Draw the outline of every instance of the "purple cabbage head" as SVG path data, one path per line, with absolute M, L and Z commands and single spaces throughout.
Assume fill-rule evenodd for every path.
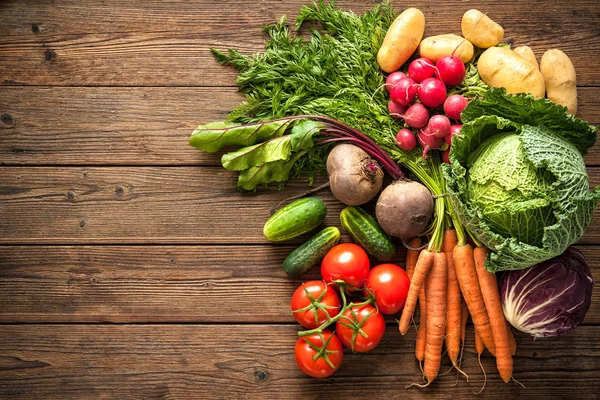
M 536 337 L 544 337 L 557 336 L 568 332 L 581 324 L 590 306 L 593 286 L 594 282 L 588 265 L 582 253 L 573 247 L 569 247 L 563 254 L 527 269 L 506 271 L 500 279 L 500 292 L 505 318 L 517 329 Z

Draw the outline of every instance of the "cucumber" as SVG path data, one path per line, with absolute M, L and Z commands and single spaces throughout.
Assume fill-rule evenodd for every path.
M 381 228 L 374 217 L 361 208 L 354 206 L 347 206 L 340 214 L 340 221 L 342 226 L 353 238 L 357 244 L 364 248 L 366 252 L 380 261 L 389 261 L 396 255 L 396 247 L 393 241 Z
M 327 227 L 316 234 L 303 244 L 294 250 L 287 256 L 282 265 L 283 270 L 291 277 L 295 278 L 299 277 L 305 273 L 315 264 L 324 257 L 327 252 L 339 242 L 340 238 L 340 230 L 336 227 Z
M 302 235 L 315 229 L 324 221 L 327 211 L 326 207 L 322 200 L 314 197 L 309 197 L 297 200 L 285 206 L 273 214 L 267 221 L 264 226 L 263 231 L 265 238 L 271 241 L 278 242 L 289 240 Z

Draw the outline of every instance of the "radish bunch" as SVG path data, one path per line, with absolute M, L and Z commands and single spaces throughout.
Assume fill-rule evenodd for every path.
M 447 163 L 451 144 L 451 138 L 453 134 L 459 134 L 461 125 L 460 114 L 467 104 L 467 99 L 459 94 L 447 95 L 447 86 L 454 86 L 460 84 L 465 76 L 465 64 L 456 56 L 444 56 L 434 64 L 431 60 L 421 57 L 412 61 L 408 67 L 407 74 L 401 71 L 392 72 L 386 79 L 386 88 L 390 95 L 388 110 L 392 117 L 403 120 L 406 126 L 397 133 L 396 142 L 400 148 L 406 151 L 412 151 L 419 143 L 423 148 L 423 157 L 426 158 L 428 152 L 433 149 L 442 150 L 442 159 Z

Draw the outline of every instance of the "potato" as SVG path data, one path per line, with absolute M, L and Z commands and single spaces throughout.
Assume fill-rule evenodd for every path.
M 514 52 L 530 62 L 535 66 L 535 68 L 539 70 L 539 65 L 537 61 L 536 57 L 531 48 L 527 46 L 521 46 L 513 48 L 513 52 Z
M 503 39 L 504 33 L 504 29 L 498 24 L 492 20 L 486 15 L 476 9 L 472 9 L 465 12 L 461 21 L 461 25 L 462 35 L 466 38 L 473 44 L 478 47 L 486 49 L 496 45 Z
M 419 9 L 413 8 L 409 8 L 400 14 L 394 21 L 387 32 L 381 47 L 378 52 L 377 56 L 377 60 L 382 70 L 388 73 L 398 70 L 411 56 L 415 51 L 419 45 L 423 36 L 425 28 L 425 18 L 423 14 Z
M 530 93 L 539 99 L 545 96 L 545 85 L 544 78 L 539 70 L 528 61 L 514 52 L 509 47 L 490 47 L 482 53 L 478 61 L 478 71 L 480 76 L 485 83 L 492 87 L 505 87 L 508 94 L 525 93 Z
M 474 47 L 470 42 L 457 35 L 451 34 L 432 36 L 422 40 L 419 46 L 419 53 L 421 57 L 424 57 L 429 59 L 435 63 L 442 57 L 453 53 L 465 63 L 469 62 L 473 58 L 474 52 Z
M 543 54 L 540 64 L 540 70 L 545 82 L 547 98 L 557 103 L 567 107 L 569 113 L 575 115 L 577 111 L 577 98 L 576 75 L 574 67 L 568 56 L 560 50 L 556 49 L 550 49 Z

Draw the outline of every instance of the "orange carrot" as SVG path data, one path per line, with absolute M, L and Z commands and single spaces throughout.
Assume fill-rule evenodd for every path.
M 416 250 L 421 246 L 422 242 L 420 238 L 416 237 L 408 241 L 408 246 L 406 258 L 406 266 L 405 268 L 407 273 L 410 280 L 412 280 L 412 278 L 419 254 L 421 250 Z
M 445 343 L 448 355 L 453 365 L 457 367 L 460 350 L 461 328 L 461 294 L 459 284 L 457 279 L 453 261 L 453 251 L 458 242 L 456 232 L 453 228 L 444 231 L 442 250 L 446 254 L 447 264 L 447 310 L 448 318 L 446 326 Z
M 488 314 L 494 342 L 497 368 L 502 378 L 506 383 L 511 379 L 513 370 L 513 361 L 509 343 L 506 323 L 502 308 L 496 275 L 486 270 L 485 263 L 488 253 L 487 247 L 477 247 L 474 251 L 474 258 L 481 291 L 485 306 Z
M 479 357 L 484 352 L 485 348 L 480 336 L 478 334 L 476 330 L 475 331 L 475 345 L 476 351 Z
M 461 306 L 461 341 L 463 346 L 466 338 L 466 328 L 468 317 L 468 309 L 465 302 L 464 303 L 464 299 L 462 299 Z
M 419 325 L 417 331 L 415 353 L 417 360 L 422 361 L 424 360 L 425 349 L 426 345 L 427 319 L 426 299 L 425 294 L 425 290 L 426 289 L 422 288 L 419 296 L 419 300 L 420 316 Z
M 437 376 L 441 365 L 442 351 L 442 347 L 444 339 L 447 316 L 446 312 L 447 290 L 447 265 L 445 252 L 435 252 L 433 265 L 426 279 L 425 292 L 427 299 L 427 325 L 425 355 L 423 372 L 428 384 L 432 382 Z
M 485 349 L 485 346 L 483 342 L 477 332 L 477 330 L 475 330 L 475 346 L 478 356 L 478 362 L 482 371 L 484 375 L 484 382 L 481 389 L 477 392 L 473 392 L 476 394 L 480 394 L 483 390 L 485 387 L 487 380 L 487 378 L 485 370 L 481 362 L 481 356 Z
M 457 245 L 454 250 L 453 258 L 455 269 L 463 297 L 466 303 L 474 325 L 477 332 L 484 344 L 492 354 L 495 354 L 495 349 L 494 342 L 489 320 L 483 299 L 478 279 L 473 253 L 473 248 L 469 243 L 463 246 Z
M 507 330 L 508 336 L 511 353 L 514 356 L 516 352 L 516 342 L 513 333 L 512 328 L 509 322 L 507 321 L 506 320 Z
M 410 284 L 409 290 L 401 316 L 399 323 L 399 331 L 403 336 L 407 332 L 415 310 L 419 294 L 434 260 L 434 253 L 424 248 L 419 255 L 416 266 L 413 274 L 413 278 Z

